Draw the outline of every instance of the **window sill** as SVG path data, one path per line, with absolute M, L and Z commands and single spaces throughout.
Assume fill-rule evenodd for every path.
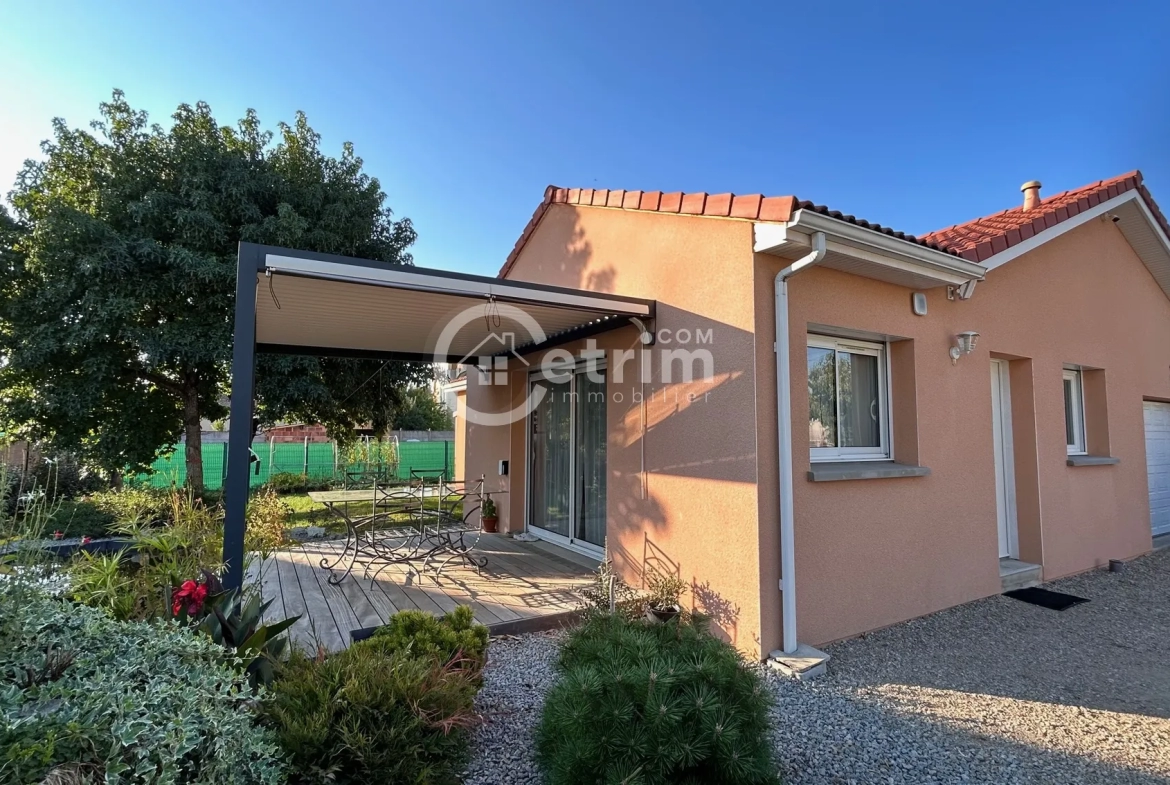
M 879 479 L 928 476 L 932 471 L 927 467 L 896 463 L 892 461 L 875 461 L 871 462 L 855 461 L 846 462 L 812 463 L 807 475 L 809 481 L 820 482 Z
M 1067 455 L 1067 465 L 1072 466 L 1087 466 L 1114 465 L 1120 462 L 1119 458 L 1107 456 L 1087 455 Z

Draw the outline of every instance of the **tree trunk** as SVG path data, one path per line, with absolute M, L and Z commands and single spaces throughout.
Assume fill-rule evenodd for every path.
M 201 421 L 197 387 L 189 382 L 183 387 L 185 454 L 187 485 L 196 495 L 202 494 L 204 487 L 201 441 Z

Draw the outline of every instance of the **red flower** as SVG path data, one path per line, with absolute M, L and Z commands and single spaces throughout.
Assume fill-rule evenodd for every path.
M 91 542 L 92 538 L 89 536 L 83 536 L 81 539 L 81 544 L 87 544 Z
M 173 596 L 172 615 L 179 616 L 181 609 L 185 608 L 188 616 L 194 616 L 200 612 L 204 604 L 208 591 L 207 586 L 189 579 L 183 583 Z
M 64 537 L 64 533 L 59 530 L 53 531 L 53 538 L 58 541 Z

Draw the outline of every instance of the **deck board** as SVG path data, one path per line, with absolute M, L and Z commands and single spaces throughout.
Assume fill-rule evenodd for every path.
M 542 543 L 521 543 L 503 535 L 483 535 L 475 551 L 489 560 L 482 571 L 452 560 L 437 579 L 431 574 L 420 575 L 412 565 L 390 565 L 367 574 L 361 560 L 339 585 L 328 584 L 329 572 L 319 565 L 323 557 L 337 558 L 345 540 L 322 540 L 296 545 L 270 555 L 262 564 L 258 558 L 249 574 L 257 578 L 264 599 L 275 599 L 264 619 L 270 623 L 286 616 L 303 614 L 302 619 L 289 630 L 295 644 L 307 650 L 315 650 L 318 642 L 330 651 L 349 645 L 351 631 L 385 624 L 389 617 L 400 610 L 417 609 L 440 615 L 460 605 L 470 605 L 478 622 L 488 625 L 521 623 L 576 610 L 579 606 L 579 590 L 591 582 L 595 563 L 574 553 L 562 556 L 559 548 Z

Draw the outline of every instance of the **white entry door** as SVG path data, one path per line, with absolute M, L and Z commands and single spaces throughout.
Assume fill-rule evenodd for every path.
M 1144 407 L 1146 450 L 1150 511 L 1152 532 L 1154 536 L 1170 533 L 1170 404 L 1146 401 Z
M 1012 437 L 1010 391 L 1008 363 L 1002 360 L 991 360 L 991 370 L 993 442 L 995 462 L 996 500 L 1000 557 L 1018 558 L 1018 537 L 1014 477 L 1014 454 Z

